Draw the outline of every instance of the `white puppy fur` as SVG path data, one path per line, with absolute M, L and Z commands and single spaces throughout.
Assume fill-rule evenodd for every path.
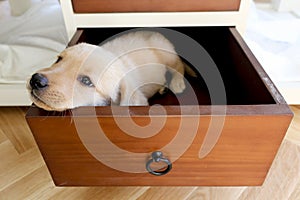
M 185 69 L 190 75 L 195 76 L 195 74 L 188 66 L 184 64 L 176 53 L 173 45 L 161 33 L 146 31 L 138 31 L 122 35 L 100 46 L 98 46 L 82 43 L 68 48 L 61 53 L 57 62 L 50 67 L 37 72 L 39 76 L 32 76 L 27 85 L 32 101 L 38 106 L 47 110 L 55 110 L 60 111 L 77 107 L 91 105 L 98 106 L 109 105 L 110 103 L 123 106 L 132 105 L 148 105 L 148 98 L 152 97 L 156 92 L 162 91 L 167 83 L 165 75 L 167 70 L 171 71 L 172 77 L 169 88 L 175 93 L 179 93 L 183 92 L 185 88 L 184 75 Z

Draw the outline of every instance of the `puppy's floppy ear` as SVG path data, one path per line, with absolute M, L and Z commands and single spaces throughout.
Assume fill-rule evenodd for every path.
M 119 83 L 122 77 L 123 72 L 121 70 L 122 62 L 117 59 L 115 55 L 105 49 L 101 47 L 98 47 L 90 54 L 85 63 L 85 67 L 90 70 L 89 72 L 93 78 L 94 82 L 93 82 L 100 99 L 106 101 L 111 101 L 115 102 L 118 101 L 119 95 L 119 89 L 120 91 Z
M 112 72 L 112 69 L 108 69 L 106 72 L 101 75 L 100 74 L 99 80 L 95 83 L 96 91 L 102 99 L 106 99 L 104 100 L 109 101 L 113 104 L 118 104 L 119 106 L 121 93 L 120 90 L 121 87 L 120 84 L 121 81 L 119 76 L 117 76 L 117 73 Z
M 121 92 L 120 85 L 119 85 L 117 86 L 116 86 L 114 90 L 112 92 L 110 96 L 111 101 L 114 105 L 115 104 L 119 105 L 120 103 L 121 96 Z
M 96 90 L 96 91 L 101 98 L 104 99 L 112 104 L 119 104 L 120 102 L 120 86 L 119 81 L 115 80 L 115 81 L 107 79 L 107 77 L 105 76 L 95 84 Z

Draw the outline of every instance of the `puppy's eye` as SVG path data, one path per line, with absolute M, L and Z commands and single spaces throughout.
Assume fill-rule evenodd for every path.
M 88 76 L 81 75 L 81 77 L 80 75 L 77 79 L 79 82 L 85 86 L 92 87 L 94 87 L 94 85 Z
M 61 61 L 62 60 L 62 56 L 58 56 L 57 60 L 56 60 L 55 64 Z

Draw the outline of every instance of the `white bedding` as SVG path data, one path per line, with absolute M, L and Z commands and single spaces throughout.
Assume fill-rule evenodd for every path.
M 300 82 L 300 19 L 296 17 L 292 14 L 287 12 L 280 13 L 268 8 L 262 9 L 257 9 L 253 6 L 250 11 L 250 13 L 245 39 L 250 48 L 272 80 L 280 87 L 281 83 L 292 82 Z
M 57 54 L 63 50 L 66 46 L 68 41 L 60 6 L 57 0 L 45 1 L 41 1 L 35 2 L 31 8 L 26 13 L 21 16 L 15 17 L 3 17 L 0 20 L 0 83 L 24 83 L 35 70 L 42 68 L 52 65 L 51 64 L 56 60 Z

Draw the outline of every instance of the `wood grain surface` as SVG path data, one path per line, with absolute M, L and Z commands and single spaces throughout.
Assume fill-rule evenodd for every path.
M 97 125 L 99 124 L 109 140 L 120 149 L 130 152 L 149 154 L 140 160 L 136 160 L 119 162 L 125 155 L 124 153 L 116 154 L 111 145 L 106 144 L 105 140 L 97 139 L 101 136 L 92 117 L 79 117 L 73 118 L 60 116 L 48 118 L 34 116 L 27 119 L 36 140 L 55 182 L 59 186 L 71 186 L 110 185 L 115 186 L 119 185 L 130 186 L 144 185 L 153 186 L 157 185 L 174 186 L 227 186 L 258 185 L 262 184 L 289 125 L 291 117 L 287 115 L 277 116 L 256 115 L 252 116 L 233 116 L 227 115 L 222 126 L 222 134 L 213 150 L 207 157 L 200 159 L 198 155 L 205 136 L 212 120 L 211 116 L 189 117 L 179 117 L 171 116 L 167 118 L 161 130 L 154 136 L 147 138 L 138 138 L 130 136 L 123 131 L 127 122 L 116 124 L 117 117 L 98 117 Z M 154 176 L 147 173 L 127 173 L 108 167 L 98 160 L 91 151 L 106 158 L 116 167 L 121 166 L 126 166 L 134 168 L 142 162 L 141 166 L 145 165 L 147 158 L 152 152 L 162 148 L 173 141 L 174 137 L 179 135 L 179 126 L 184 126 L 184 137 L 165 152 L 173 164 L 173 169 L 167 175 L 160 177 Z M 175 154 L 184 145 L 187 138 L 191 138 L 188 142 L 188 148 L 179 159 L 175 160 Z M 199 119 L 199 125 L 194 139 L 193 137 L 193 124 Z M 133 119 L 139 124 L 145 124 L 146 117 L 139 117 Z M 99 144 L 100 150 L 89 150 L 88 146 L 96 149 Z M 163 121 L 165 117 L 155 117 Z M 82 139 L 82 133 L 86 139 Z M 274 124 L 269 127 L 269 123 Z
M 72 2 L 75 13 L 90 13 L 113 12 L 169 12 L 206 11 L 234 11 L 239 10 L 240 0 L 212 0 L 208 1 L 202 0 L 187 0 L 183 1 L 177 0 L 163 0 L 165 1 L 157 0 L 72 0 Z

